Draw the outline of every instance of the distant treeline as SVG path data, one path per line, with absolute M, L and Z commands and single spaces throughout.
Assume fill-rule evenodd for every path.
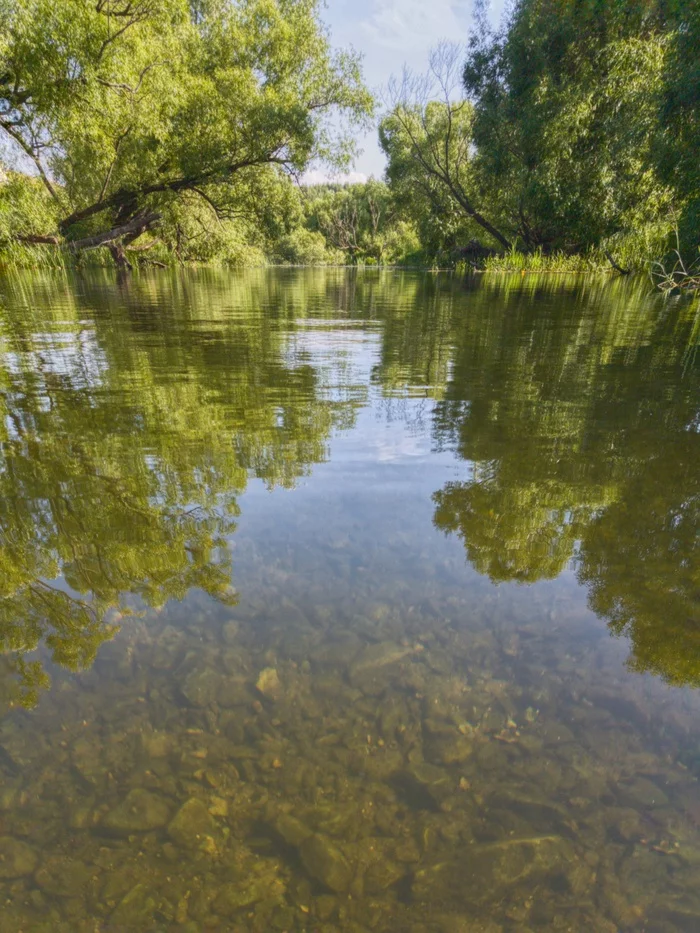
M 449 265 L 465 262 L 488 268 L 640 269 L 671 262 L 677 249 L 690 272 L 700 237 L 700 0 L 517 0 L 501 28 L 490 28 L 484 2 L 477 2 L 473 35 L 466 49 L 446 43 L 435 49 L 425 76 L 407 71 L 386 88 L 378 135 L 388 161 L 385 180 L 352 185 L 299 186 L 298 180 L 309 164 L 320 161 L 342 170 L 353 160 L 353 127 L 367 124 L 376 109 L 354 54 L 331 50 L 314 0 L 185 0 L 8 0 L 0 5 L 0 124 L 9 167 L 0 179 L 0 248 L 7 259 L 58 262 L 69 254 L 88 262 L 91 255 L 121 264 L 182 262 Z M 346 135 L 333 132 L 338 111 L 346 118 Z

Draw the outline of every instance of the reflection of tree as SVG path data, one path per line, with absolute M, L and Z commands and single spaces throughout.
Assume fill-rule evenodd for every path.
M 630 636 L 633 654 L 630 667 L 659 674 L 671 683 L 700 685 L 700 435 L 694 430 L 679 435 L 675 443 L 655 452 L 632 474 L 619 499 L 589 524 L 581 548 L 578 578 L 590 588 L 590 604 L 594 611 L 609 620 L 613 632 Z
M 500 484 L 490 485 L 486 480 L 475 480 L 468 483 L 449 483 L 434 495 L 436 507 L 434 519 L 436 526 L 446 532 L 457 533 L 463 540 L 469 560 L 480 573 L 487 575 L 495 582 L 507 581 L 534 582 L 542 578 L 555 578 L 569 560 L 584 520 L 581 509 L 573 519 L 568 509 L 562 505 L 568 490 L 555 486 L 544 490 L 533 484 L 503 489 Z
M 497 301 L 487 288 L 470 296 L 470 313 L 448 337 L 455 345 L 452 373 L 434 413 L 435 441 L 471 463 L 467 481 L 451 482 L 434 494 L 436 526 L 461 537 L 471 564 L 495 581 L 531 582 L 555 576 L 576 556 L 581 580 L 590 587 L 591 608 L 610 621 L 611 630 L 631 637 L 634 669 L 655 671 L 673 682 L 700 682 L 700 564 L 698 552 L 700 452 L 697 429 L 700 400 L 698 361 L 687 351 L 692 338 L 692 314 L 672 313 L 618 285 L 555 298 L 537 284 L 531 289 L 501 290 Z
M 93 280 L 76 288 L 57 281 L 24 293 L 25 279 L 11 285 L 8 310 L 0 310 L 0 422 L 4 422 L 0 452 L 0 649 L 12 658 L 23 679 L 26 702 L 32 702 L 45 679 L 36 663 L 29 665 L 27 655 L 43 641 L 56 662 L 77 670 L 91 662 L 101 642 L 114 632 L 107 622 L 110 609 L 125 610 L 125 596 L 155 607 L 198 587 L 217 599 L 232 600 L 231 561 L 225 537 L 234 531 L 238 499 L 251 473 L 271 485 L 289 485 L 313 463 L 324 459 L 332 425 L 348 421 L 353 407 L 346 398 L 324 393 L 317 371 L 308 359 L 285 350 L 284 308 L 264 317 L 248 291 L 222 290 L 220 280 L 202 281 L 180 277 L 158 291 L 148 278 L 123 291 Z

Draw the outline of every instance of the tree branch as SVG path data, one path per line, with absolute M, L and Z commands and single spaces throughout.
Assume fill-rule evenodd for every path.
M 287 160 L 275 154 L 276 150 L 257 157 L 245 159 L 232 163 L 219 172 L 210 171 L 191 176 L 154 183 L 135 190 L 121 190 L 84 208 L 77 210 L 60 222 L 59 230 L 63 233 L 72 225 L 108 209 L 118 208 L 130 203 L 138 203 L 138 199 L 150 195 L 169 191 L 175 193 L 229 178 L 240 170 L 257 165 L 270 164 L 286 165 Z
M 132 240 L 145 231 L 160 222 L 161 216 L 158 212 L 149 211 L 140 213 L 126 223 L 100 233 L 73 241 L 68 244 L 75 251 L 92 249 L 115 242 L 122 237 L 128 237 Z
M 58 245 L 60 242 L 60 237 L 53 235 L 28 234 L 26 235 L 16 235 L 15 239 L 20 242 L 31 244 L 43 244 Z

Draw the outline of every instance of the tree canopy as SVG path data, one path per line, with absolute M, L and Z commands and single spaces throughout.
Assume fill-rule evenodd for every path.
M 687 163 L 687 148 L 697 117 L 690 115 L 690 101 L 698 102 L 697 45 L 692 50 L 687 37 L 697 31 L 700 12 L 697 3 L 618 0 L 605 4 L 575 1 L 518 0 L 501 30 L 490 30 L 483 9 L 472 37 L 464 72 L 465 89 L 475 108 L 474 139 L 481 178 L 488 187 L 496 214 L 525 246 L 558 246 L 577 251 L 600 244 L 619 249 L 621 237 L 635 235 L 638 250 L 663 249 L 670 227 L 678 221 L 690 248 L 698 242 L 698 229 L 691 230 L 685 221 L 699 192 L 696 170 Z
M 334 52 L 318 19 L 318 0 L 112 0 L 4 0 L 0 5 L 0 127 L 16 144 L 42 180 L 51 201 L 54 224 L 43 231 L 46 237 L 61 235 L 78 250 L 108 244 L 121 256 L 119 247 L 160 225 L 175 224 L 177 212 L 192 203 L 208 209 L 218 219 L 253 213 L 265 219 L 265 206 L 283 176 L 301 173 L 313 158 L 342 162 L 352 153 L 351 136 L 335 131 L 328 117 L 334 112 L 360 123 L 371 112 L 372 98 L 362 84 L 358 58 L 351 52 Z

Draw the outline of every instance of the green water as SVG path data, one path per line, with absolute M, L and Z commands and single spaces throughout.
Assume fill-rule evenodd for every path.
M 0 280 L 0 932 L 73 931 L 505 933 L 540 931 L 700 931 L 700 375 L 698 305 L 650 297 L 646 283 L 494 278 L 468 284 L 452 277 L 399 272 L 287 271 L 163 273 L 127 278 L 28 274 Z

